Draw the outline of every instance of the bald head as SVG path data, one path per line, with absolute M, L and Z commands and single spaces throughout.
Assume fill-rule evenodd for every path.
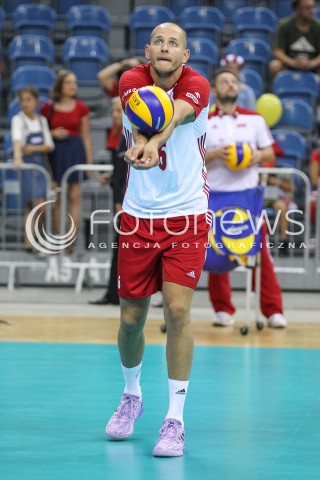
M 186 49 L 187 47 L 187 35 L 185 30 L 183 29 L 178 25 L 174 23 L 168 22 L 160 24 L 159 25 L 155 27 L 151 33 L 150 40 L 151 41 L 156 36 L 168 31 L 169 29 L 172 34 L 172 36 L 174 36 L 178 39 L 183 43 L 183 48 Z

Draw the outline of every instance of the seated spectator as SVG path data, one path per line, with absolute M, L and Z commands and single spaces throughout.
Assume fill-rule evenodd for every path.
M 17 169 L 21 168 L 24 163 L 30 163 L 35 164 L 48 169 L 47 154 L 54 150 L 54 144 L 51 136 L 46 118 L 37 114 L 36 111 L 39 97 L 39 93 L 37 89 L 32 87 L 25 87 L 19 91 L 19 95 L 21 112 L 13 116 L 11 124 L 11 131 L 13 146 L 13 167 Z M 46 180 L 43 174 L 39 170 L 23 170 L 21 181 L 21 204 L 26 206 L 25 215 L 27 217 L 31 210 L 36 206 L 44 202 L 46 198 Z M 24 244 L 26 250 L 31 252 L 32 248 L 31 243 L 25 235 Z M 43 221 L 44 215 L 40 215 L 40 222 Z
M 320 23 L 315 17 L 315 0 L 292 0 L 292 7 L 294 11 L 294 15 L 286 18 L 279 23 L 276 37 L 274 55 L 275 59 L 271 61 L 269 65 L 270 73 L 273 79 L 280 71 L 291 69 L 305 71 L 313 71 L 320 74 Z

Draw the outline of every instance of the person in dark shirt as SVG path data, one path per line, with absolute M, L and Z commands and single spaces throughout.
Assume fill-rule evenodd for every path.
M 320 75 L 320 23 L 315 17 L 315 0 L 292 0 L 292 7 L 295 13 L 294 15 L 286 18 L 279 23 L 275 43 L 274 58 L 269 65 L 270 73 L 273 79 L 280 71 L 290 69 L 304 71 L 313 71 Z
M 112 112 L 113 122 L 108 134 L 107 145 L 107 149 L 111 151 L 112 155 L 112 161 L 114 169 L 110 184 L 113 190 L 113 201 L 115 214 L 122 210 L 122 206 L 125 190 L 127 171 L 127 164 L 124 160 L 124 152 L 127 150 L 124 136 L 122 134 L 122 110 L 120 98 L 117 97 L 112 100 Z M 91 304 L 98 305 L 103 305 L 110 304 L 119 305 L 119 301 L 117 281 L 118 248 L 113 248 L 112 253 L 111 267 L 109 280 L 106 291 L 102 297 L 88 302 Z M 107 184 L 109 180 L 107 176 L 102 174 L 99 178 L 100 183 L 103 185 Z M 119 235 L 116 230 L 114 237 L 113 243 L 118 246 L 119 239 Z M 117 219 L 118 229 L 120 224 L 120 215 Z

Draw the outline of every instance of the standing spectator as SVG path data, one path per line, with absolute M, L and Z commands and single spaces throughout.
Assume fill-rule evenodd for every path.
M 119 96 L 119 79 L 122 73 L 143 63 L 145 63 L 145 59 L 137 57 L 132 57 L 134 58 L 125 59 L 107 66 L 98 73 L 98 78 L 106 93 L 108 95 L 113 98 Z
M 223 69 L 217 73 L 213 82 L 213 92 L 217 103 L 215 112 L 210 114 L 207 132 L 207 152 L 205 157 L 208 173 L 208 181 L 211 192 L 220 191 L 236 192 L 256 187 L 259 181 L 257 164 L 274 161 L 275 157 L 273 147 L 274 140 L 262 116 L 254 112 L 242 109 L 236 103 L 239 87 L 237 77 L 229 69 Z M 267 229 L 265 223 L 262 227 L 261 276 L 261 311 L 267 318 L 269 327 L 286 327 L 286 321 L 283 315 L 282 298 L 281 290 L 276 276 L 267 246 Z M 236 311 L 231 299 L 231 291 L 228 273 L 222 274 L 209 273 L 209 293 L 212 304 L 215 311 L 214 324 L 222 326 L 232 325 L 234 321 L 232 315 Z M 228 147 L 232 142 L 245 142 L 250 144 L 253 151 L 250 167 L 241 170 L 232 170 L 227 165 L 229 156 Z
M 314 224 L 316 219 L 316 201 L 318 193 L 318 185 L 320 178 L 320 144 L 319 147 L 312 152 L 310 160 L 309 174 L 310 178 L 312 191 L 311 210 L 310 215 L 311 219 L 311 223 Z
M 275 59 L 271 61 L 269 65 L 270 73 L 273 79 L 280 71 L 288 69 L 307 71 L 313 71 L 320 74 L 320 22 L 316 19 L 314 14 L 315 4 L 315 0 L 292 0 L 292 7 L 295 14 L 285 19 L 279 23 L 276 37 L 274 55 Z
M 59 71 L 53 85 L 51 96 L 52 100 L 43 104 L 41 108 L 41 113 L 47 118 L 55 144 L 55 150 L 49 157 L 54 179 L 60 186 L 62 177 L 66 170 L 70 167 L 80 164 L 93 164 L 89 116 L 89 108 L 85 103 L 77 99 L 77 80 L 75 75 L 71 71 L 63 69 Z M 79 173 L 73 173 L 69 178 L 69 188 L 68 193 L 69 207 L 69 211 L 77 227 L 78 224 L 80 209 L 80 194 Z M 56 203 L 55 228 L 57 232 L 60 230 L 60 209 Z
M 125 188 L 127 173 L 127 164 L 124 160 L 124 153 L 126 149 L 124 137 L 122 135 L 122 110 L 120 97 L 115 97 L 112 101 L 112 115 L 113 121 L 111 129 L 109 130 L 107 148 L 112 154 L 112 161 L 114 169 L 111 181 L 111 186 L 113 189 L 113 197 L 114 213 L 116 214 L 122 210 L 122 206 Z M 117 278 L 118 247 L 112 249 L 112 257 L 109 281 L 106 291 L 102 297 L 98 299 L 89 301 L 90 304 L 101 305 L 112 304 L 119 305 Z M 102 185 L 106 185 L 109 180 L 108 176 L 100 175 L 99 180 Z M 116 230 L 113 243 L 119 245 L 119 234 Z M 118 216 L 118 223 L 120 223 L 120 216 Z
M 47 154 L 54 150 L 54 144 L 51 136 L 46 118 L 37 114 L 36 111 L 39 97 L 39 93 L 37 89 L 32 87 L 25 87 L 19 91 L 19 95 L 21 111 L 12 118 L 11 128 L 11 132 L 13 144 L 13 167 L 19 169 L 25 163 L 32 163 L 48 169 Z M 23 206 L 26 205 L 25 216 L 27 217 L 33 207 L 44 202 L 46 197 L 46 180 L 43 174 L 36 170 L 27 170 L 22 172 L 21 186 L 22 190 L 21 195 L 21 202 Z M 24 238 L 24 244 L 27 251 L 31 251 L 31 245 L 27 237 Z M 44 215 L 40 215 L 40 221 L 43 219 Z
M 242 56 L 230 54 L 222 58 L 220 62 L 220 67 L 226 67 L 232 71 L 237 78 L 239 82 L 239 91 L 237 101 L 238 106 L 247 109 L 251 110 L 255 110 L 256 98 L 253 88 L 246 84 L 241 81 L 241 70 L 245 64 L 245 60 Z

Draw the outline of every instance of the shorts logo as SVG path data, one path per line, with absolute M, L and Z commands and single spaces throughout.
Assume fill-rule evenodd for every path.
M 118 289 L 120 289 L 120 274 L 118 277 Z
M 187 273 L 187 276 L 189 276 L 193 278 L 196 278 L 195 273 L 194 271 L 191 271 Z

